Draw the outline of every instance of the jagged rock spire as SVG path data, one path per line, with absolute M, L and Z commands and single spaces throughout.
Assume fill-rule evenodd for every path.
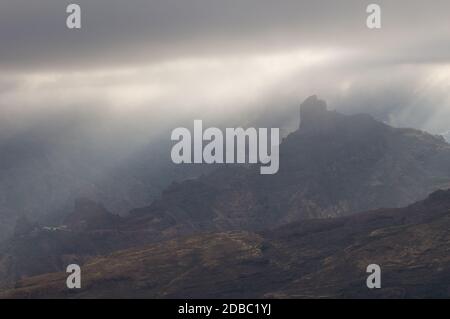
M 328 120 L 330 112 L 327 109 L 327 105 L 325 101 L 319 99 L 316 95 L 312 95 L 303 102 L 300 107 L 300 130 L 308 130 L 312 129 L 316 130 L 322 127 Z

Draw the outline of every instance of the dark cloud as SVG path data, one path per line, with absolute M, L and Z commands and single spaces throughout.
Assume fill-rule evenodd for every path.
M 189 56 L 240 54 L 244 52 L 266 52 L 281 51 L 301 47 L 350 47 L 364 49 L 373 56 L 393 57 L 397 60 L 407 59 L 410 53 L 413 61 L 448 61 L 448 45 L 450 38 L 448 13 L 450 9 L 450 2 L 443 0 L 435 0 L 431 3 L 424 0 L 374 1 L 382 6 L 383 28 L 378 31 L 370 31 L 365 26 L 365 7 L 373 1 L 349 0 L 345 1 L 289 0 L 278 1 L 266 0 L 160 0 L 156 1 L 140 0 L 76 0 L 82 7 L 83 28 L 78 31 L 70 31 L 65 28 L 65 8 L 69 2 L 50 0 L 5 0 L 0 3 L 0 66 L 4 69 L 36 69 L 102 67 L 113 65 L 143 63 Z M 404 50 L 415 47 L 414 52 Z M 439 38 L 435 42 L 429 38 Z
M 170 150 L 170 131 L 177 126 L 190 126 L 193 119 L 203 119 L 208 126 L 246 126 L 281 127 L 283 134 L 298 127 L 299 103 L 314 93 L 327 100 L 330 108 L 346 113 L 366 112 L 395 126 L 410 126 L 438 133 L 450 130 L 450 0 L 307 0 L 72 0 L 82 7 L 82 29 L 74 31 L 65 27 L 67 0 L 1 0 L 0 6 L 0 148 L 5 155 L 0 160 L 0 211 L 0 217 L 8 213 L 45 214 L 66 206 L 78 194 L 88 194 L 107 203 L 133 198 L 138 201 L 114 204 L 117 210 L 146 205 L 148 189 L 143 189 L 139 175 L 149 176 L 152 185 L 164 175 L 167 183 L 174 174 L 168 165 Z M 382 30 L 366 29 L 366 6 L 373 2 L 382 5 Z M 135 189 L 142 189 L 142 194 L 135 195 Z
M 131 122 L 141 119 L 152 122 L 155 126 L 172 125 L 181 118 L 208 116 L 212 118 L 242 118 L 244 123 L 264 115 L 254 114 L 260 112 L 275 115 L 266 110 L 282 108 L 276 104 L 286 104 L 290 110 L 302 97 L 315 93 L 321 94 L 340 109 L 348 111 L 365 109 L 384 120 L 438 131 L 448 124 L 428 119 L 448 108 L 448 86 L 450 55 L 450 1 L 400 0 L 396 1 L 254 0 L 76 0 L 82 9 L 82 29 L 76 31 L 65 29 L 67 1 L 43 0 L 3 0 L 0 4 L 0 108 L 2 125 L 7 120 L 9 127 L 20 126 L 47 112 L 64 112 L 74 107 L 102 113 L 115 129 L 125 117 Z M 373 2 L 381 4 L 383 26 L 381 30 L 368 30 L 365 25 L 367 5 Z M 435 106 L 420 106 L 411 102 L 415 98 Z

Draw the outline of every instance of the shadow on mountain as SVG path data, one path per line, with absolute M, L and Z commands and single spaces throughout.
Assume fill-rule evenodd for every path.
M 418 130 L 393 128 L 364 114 L 346 115 L 327 110 L 326 103 L 313 95 L 302 104 L 300 112 L 301 121 L 299 129 L 287 137 L 280 146 L 280 171 L 275 175 L 259 175 L 259 166 L 222 166 L 196 179 L 173 183 L 150 206 L 133 210 L 125 217 L 114 216 L 101 205 L 88 200 L 79 200 L 62 225 L 50 227 L 35 226 L 19 233 L 0 247 L 0 286 L 5 288 L 4 297 L 181 297 L 293 297 L 444 297 L 449 295 L 449 227 L 450 193 L 436 190 L 448 188 L 450 181 L 450 146 L 443 139 Z M 69 262 L 83 265 L 83 290 L 72 294 L 66 290 L 64 268 Z M 372 291 L 365 286 L 366 266 L 373 263 L 381 265 L 383 270 L 383 289 Z M 405 208 L 400 208 L 425 198 L 433 192 L 427 199 Z

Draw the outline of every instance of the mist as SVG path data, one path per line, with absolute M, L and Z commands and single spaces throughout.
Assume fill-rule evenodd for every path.
M 0 147 L 2 151 L 0 185 L 0 216 L 40 216 L 70 210 L 74 197 L 85 196 L 101 201 L 114 213 L 124 214 L 131 208 L 148 204 L 173 180 L 197 176 L 202 173 L 202 168 L 176 169 L 170 161 L 170 131 L 176 127 L 191 126 L 194 119 L 201 119 L 209 126 L 246 126 L 279 127 L 285 136 L 298 127 L 300 102 L 315 93 L 327 101 L 330 108 L 349 114 L 365 112 L 395 127 L 412 127 L 438 134 L 450 131 L 450 26 L 448 1 L 434 1 L 432 6 L 426 1 L 378 1 L 383 11 L 383 28 L 370 31 L 365 25 L 367 1 L 262 1 L 161 0 L 157 1 L 78 1 L 82 9 L 83 28 L 77 32 L 65 29 L 65 2 L 46 0 L 27 1 L 5 0 L 0 5 Z

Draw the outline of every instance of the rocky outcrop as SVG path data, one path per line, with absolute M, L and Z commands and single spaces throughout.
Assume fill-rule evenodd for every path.
M 151 230 L 179 233 L 207 230 L 230 230 L 237 229 L 254 230 L 277 226 L 304 219 L 337 217 L 382 207 L 400 207 L 424 198 L 433 191 L 450 186 L 450 145 L 441 139 L 418 130 L 393 128 L 365 114 L 345 115 L 328 110 L 324 101 L 312 96 L 302 103 L 300 112 L 301 120 L 300 128 L 285 139 L 280 146 L 280 171 L 274 176 L 261 176 L 256 168 L 237 166 L 223 167 L 197 179 L 171 185 L 151 206 L 133 211 L 127 223 Z

